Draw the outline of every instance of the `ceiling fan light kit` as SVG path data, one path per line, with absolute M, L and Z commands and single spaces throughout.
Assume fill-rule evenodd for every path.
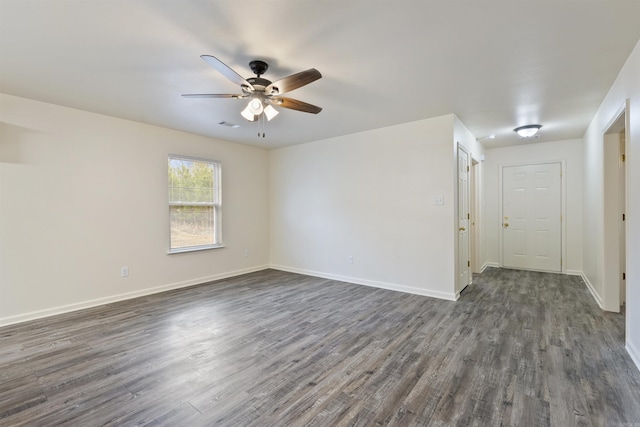
M 249 66 L 256 76 L 245 79 L 221 61 L 210 55 L 201 55 L 202 59 L 231 81 L 239 86 L 243 94 L 183 94 L 182 97 L 195 98 L 218 98 L 249 99 L 247 106 L 242 110 L 241 115 L 250 122 L 258 121 L 264 123 L 264 118 L 269 122 L 279 113 L 273 106 L 285 108 L 313 114 L 318 114 L 323 108 L 314 105 L 279 95 L 292 91 L 315 81 L 322 77 L 319 71 L 313 68 L 283 78 L 274 82 L 260 77 L 268 70 L 268 65 L 265 61 L 255 60 L 250 62 Z
M 538 132 L 542 126 L 542 125 L 537 124 L 533 124 L 531 125 L 527 125 L 518 127 L 514 129 L 514 133 L 515 132 L 522 138 L 528 138 L 537 137 L 540 135 L 537 135 Z
M 276 109 L 271 106 L 273 105 L 266 105 L 268 106 L 264 107 L 264 113 L 267 118 L 268 122 L 269 121 L 275 117 L 279 113 Z
M 241 113 L 242 116 L 249 121 L 255 121 L 260 114 L 264 111 L 264 107 L 262 101 L 256 98 L 252 98 L 249 102 L 246 107 Z
M 245 109 L 241 111 L 241 115 L 247 120 L 251 122 L 256 120 L 257 117 L 251 112 L 251 110 L 250 105 L 247 105 L 247 106 Z

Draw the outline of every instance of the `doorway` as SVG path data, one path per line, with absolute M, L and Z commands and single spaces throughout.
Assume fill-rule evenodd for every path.
M 457 193 L 458 197 L 457 210 L 458 239 L 457 252 L 457 266 L 456 293 L 459 294 L 471 281 L 470 232 L 470 184 L 469 180 L 470 168 L 470 155 L 459 143 L 457 151 L 457 160 L 458 164 L 457 173 L 458 189 Z
M 604 235 L 603 308 L 608 311 L 619 312 L 626 300 L 626 147 L 626 115 L 624 109 L 605 131 L 603 137 L 604 171 Z

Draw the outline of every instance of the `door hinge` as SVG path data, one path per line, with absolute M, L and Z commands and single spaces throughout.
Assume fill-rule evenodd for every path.
M 468 166 L 466 166 L 467 173 L 468 172 L 470 171 L 470 167 Z
M 468 267 L 470 267 L 470 261 L 468 261 Z
M 622 215 L 622 221 L 625 221 L 626 219 L 624 212 Z
M 626 273 L 623 272 L 622 275 L 622 280 L 626 280 Z
M 625 162 L 626 158 L 625 154 L 622 154 L 621 157 L 622 162 Z
M 467 214 L 467 218 L 469 221 L 470 217 L 470 213 Z
M 563 260 L 561 257 L 560 261 L 561 267 L 563 264 Z

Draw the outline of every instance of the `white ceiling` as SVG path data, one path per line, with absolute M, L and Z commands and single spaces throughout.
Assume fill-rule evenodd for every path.
M 272 147 L 303 143 L 453 113 L 489 148 L 522 143 L 512 131 L 515 126 L 537 123 L 544 125 L 539 142 L 581 137 L 604 96 L 640 37 L 640 1 L 439 0 L 0 0 L 0 92 L 247 144 Z M 198 57 L 203 54 L 216 56 L 244 77 L 253 77 L 247 62 L 262 58 L 271 65 L 264 77 L 272 81 L 309 68 L 317 68 L 324 77 L 287 95 L 323 107 L 319 115 L 281 109 L 281 114 L 266 126 L 266 139 L 257 138 L 257 124 L 246 122 L 239 114 L 245 102 L 231 99 L 185 99 L 182 93 L 239 93 L 239 89 Z M 221 120 L 241 124 L 238 130 L 218 125 Z M 482 138 L 495 133 L 493 141 Z

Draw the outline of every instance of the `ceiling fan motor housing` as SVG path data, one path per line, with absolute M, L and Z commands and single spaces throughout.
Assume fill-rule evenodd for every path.
M 258 77 L 254 77 L 256 78 L 248 78 L 247 81 L 255 88 L 259 90 L 263 90 L 272 83 L 271 81 Z

